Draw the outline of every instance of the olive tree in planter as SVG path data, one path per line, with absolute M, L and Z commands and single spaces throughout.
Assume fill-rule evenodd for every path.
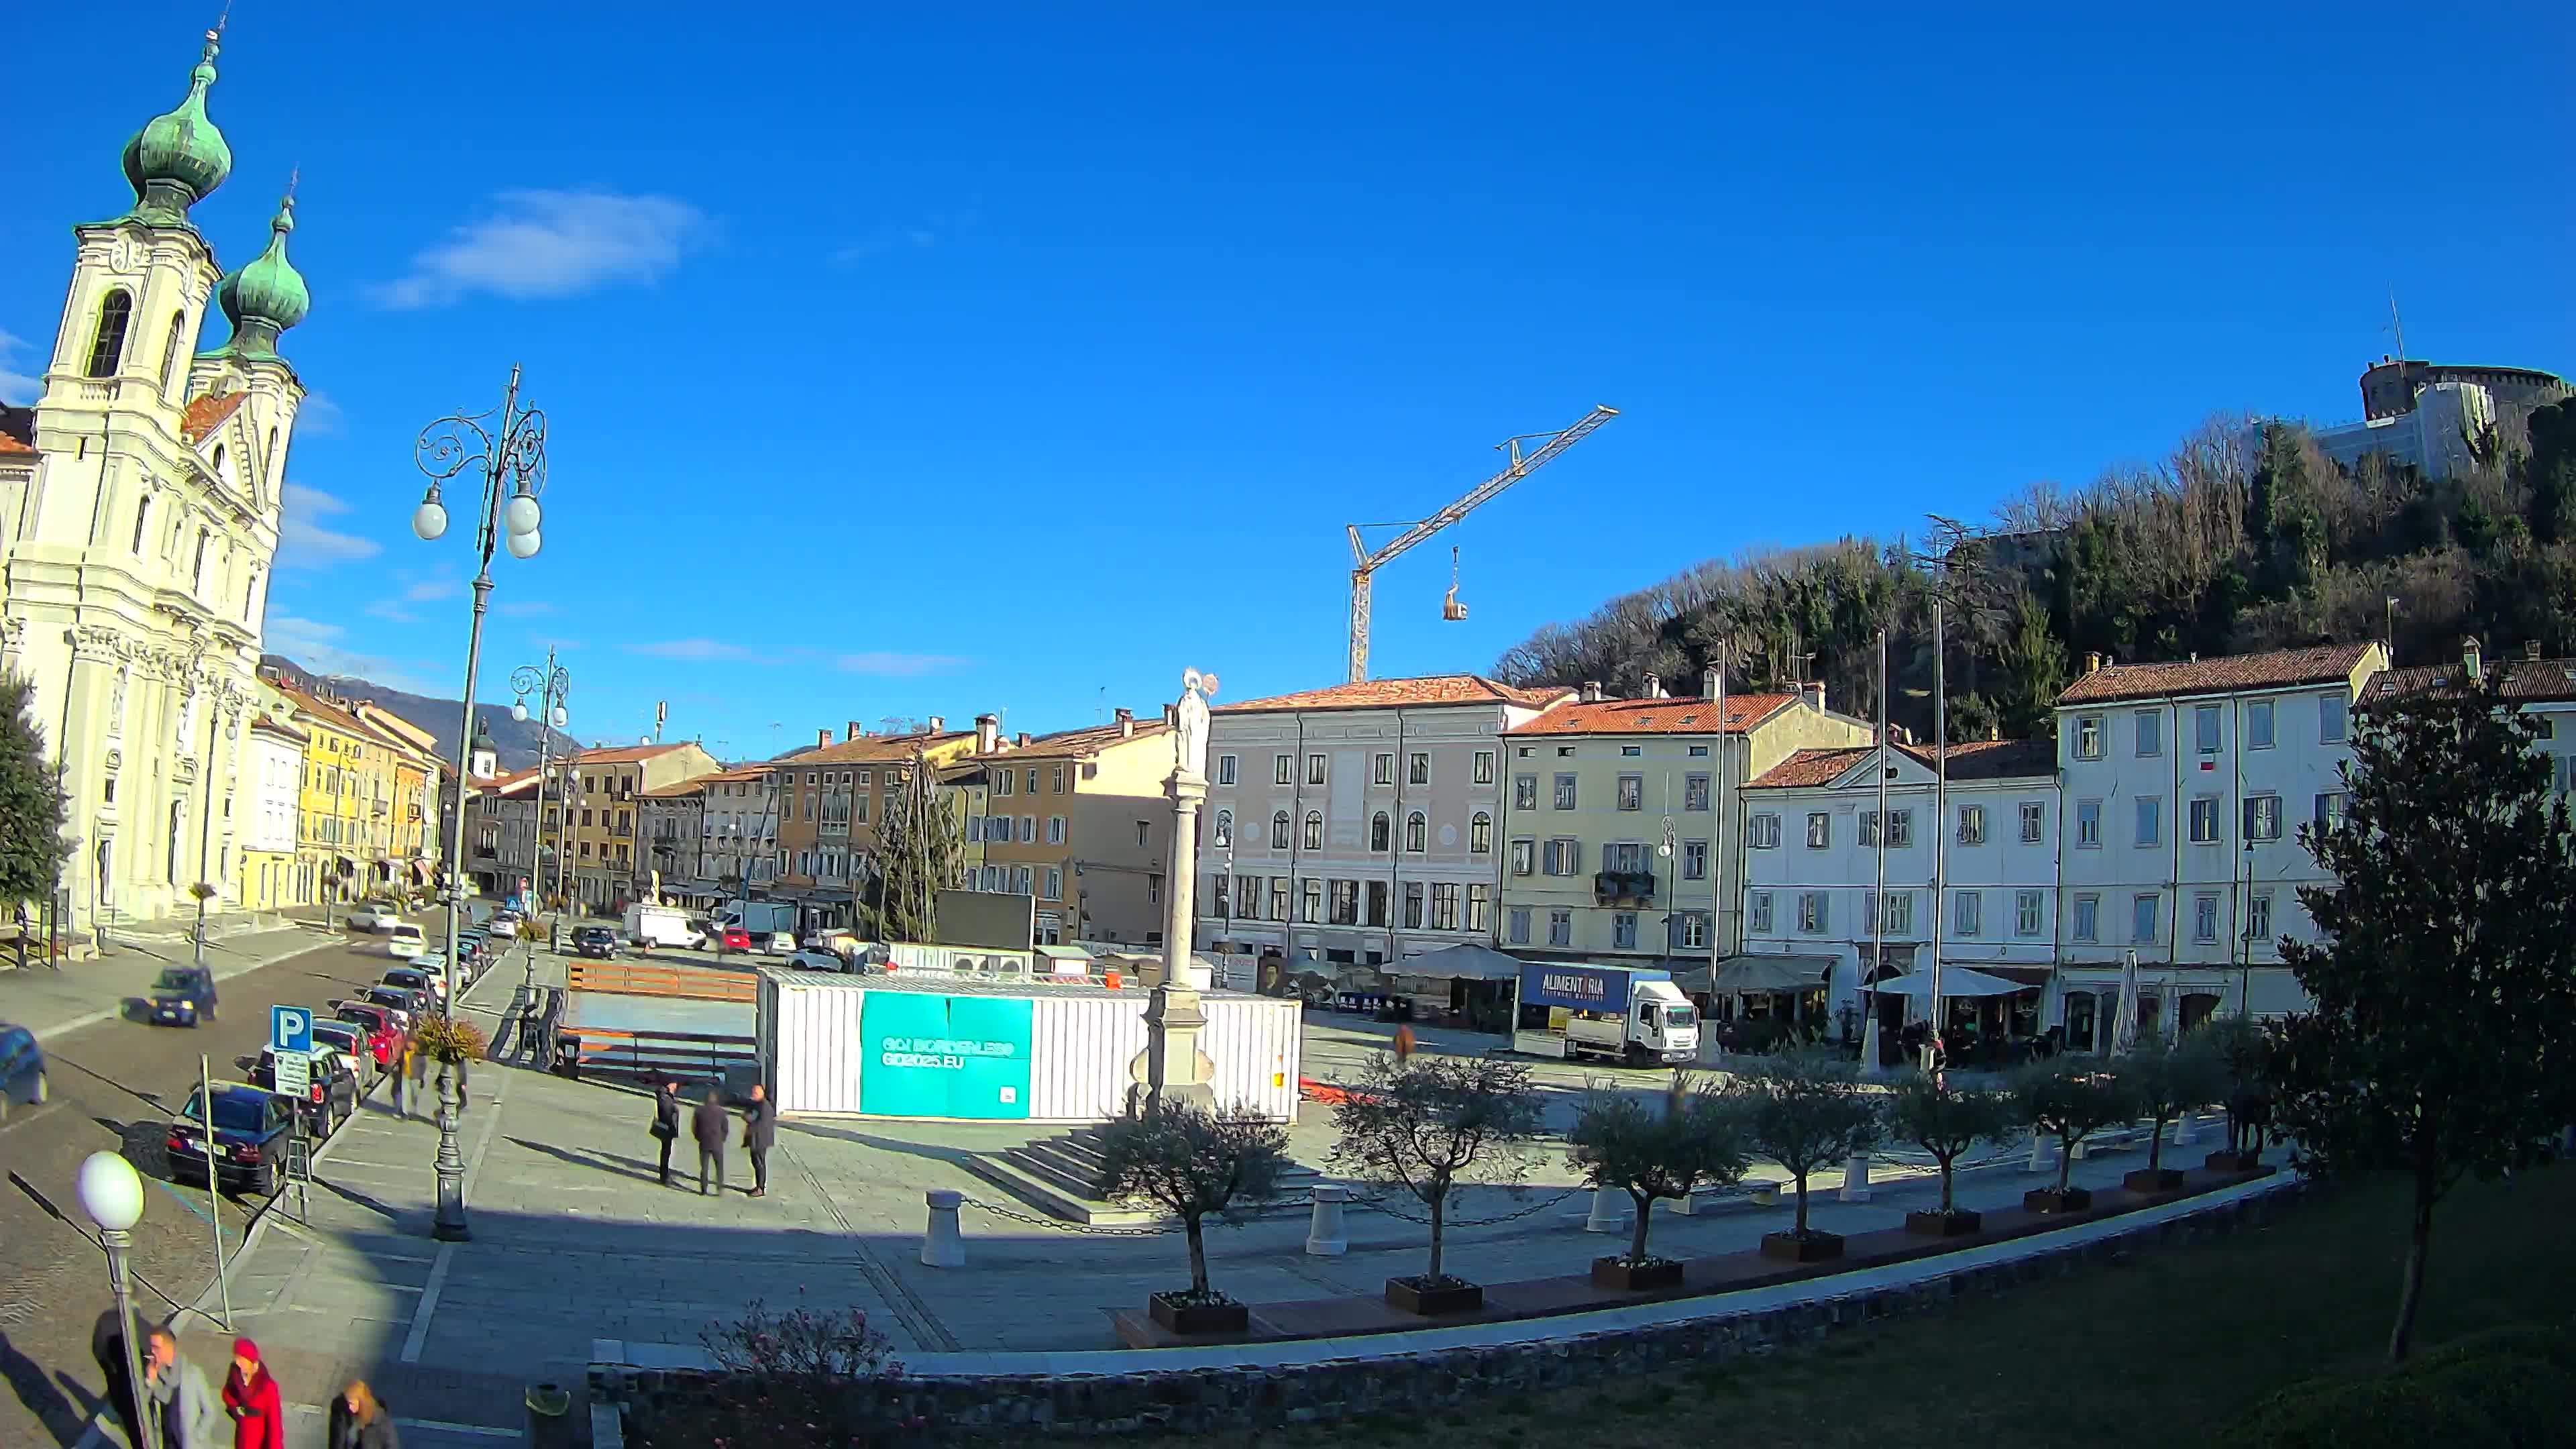
M 1461 1187 L 1469 1182 L 1503 1183 L 1520 1180 L 1530 1166 L 1529 1144 L 1541 1127 L 1541 1110 L 1526 1067 L 1485 1058 L 1417 1057 L 1401 1062 L 1386 1053 L 1368 1057 L 1362 1077 L 1332 1109 L 1339 1140 L 1332 1156 L 1336 1167 L 1360 1181 L 1419 1199 L 1428 1213 L 1429 1260 L 1423 1275 L 1387 1279 L 1385 1297 L 1394 1307 L 1421 1314 L 1469 1311 L 1482 1306 L 1482 1288 L 1444 1271 L 1445 1219 Z
M 1728 1186 L 1739 1180 L 1751 1160 L 1744 1116 L 1737 1103 L 1712 1086 L 1693 1090 L 1678 1080 L 1665 1101 L 1657 1106 L 1623 1092 L 1594 1093 L 1584 1104 L 1568 1137 L 1570 1163 L 1593 1188 L 1614 1188 L 1628 1193 L 1635 1211 L 1635 1226 L 1627 1254 L 1594 1259 L 1591 1270 L 1594 1286 L 1630 1290 L 1676 1287 L 1682 1282 L 1682 1262 L 1648 1255 L 1647 1246 L 1652 1206 L 1657 1200 L 1686 1200 L 1699 1186 Z
M 1761 1253 L 1802 1263 L 1839 1258 L 1844 1250 L 1841 1236 L 1809 1227 L 1809 1179 L 1814 1172 L 1868 1152 L 1882 1139 L 1884 1129 L 1878 1102 L 1860 1084 L 1857 1067 L 1816 1051 L 1792 1050 L 1761 1061 L 1738 1077 L 1732 1089 L 1742 1097 L 1752 1146 L 1791 1172 L 1797 1197 L 1792 1231 L 1763 1235 Z
M 1909 1232 L 1946 1237 L 1974 1233 L 1982 1227 L 1980 1213 L 1955 1207 L 1953 1194 L 1955 1162 L 1981 1142 L 1999 1142 L 2017 1124 L 2012 1102 L 2003 1092 L 1957 1086 L 1948 1077 L 1915 1070 L 1898 1077 L 1884 1102 L 1891 1137 L 1921 1148 L 1938 1162 L 1941 1201 L 1934 1212 L 1908 1212 L 1905 1225 Z
M 2153 1123 L 2148 1165 L 2124 1175 L 2123 1186 L 2135 1192 L 2169 1192 L 2182 1184 L 2183 1172 L 2161 1166 L 2161 1151 L 2165 1129 L 2182 1114 L 2217 1099 L 2224 1091 L 2224 1067 L 2196 1032 L 2175 1046 L 2145 1045 L 2119 1060 L 2114 1071 L 2129 1096 L 2132 1111 Z
M 1186 1293 L 1154 1292 L 1148 1300 L 1151 1318 L 1178 1334 L 1242 1333 L 1249 1327 L 1246 1306 L 1210 1286 L 1203 1232 L 1208 1216 L 1235 1224 L 1247 1210 L 1274 1196 L 1287 1161 L 1285 1128 L 1237 1105 L 1214 1111 L 1183 1103 L 1162 1103 L 1141 1112 L 1110 1119 L 1099 1132 L 1094 1194 L 1105 1201 L 1146 1202 L 1180 1220 L 1186 1236 L 1192 1282 Z
M 2264 1027 L 2241 1015 L 2210 1019 L 2191 1034 L 2191 1039 L 2212 1056 L 2219 1070 L 2218 1098 L 2227 1114 L 2227 1141 L 2223 1151 L 2210 1154 L 2204 1164 L 2212 1172 L 2241 1172 L 2257 1167 L 2274 1106 L 2272 1035 Z
M 2023 1199 L 2026 1210 L 2044 1213 L 2079 1211 L 2091 1206 L 2090 1190 L 2072 1187 L 2070 1181 L 2075 1147 L 2101 1129 L 2133 1118 L 2136 1112 L 2128 1089 L 2097 1064 L 2058 1059 L 2031 1064 L 2015 1077 L 2012 1089 L 2020 1121 L 2059 1141 L 2059 1167 L 2056 1187 L 2030 1190 Z

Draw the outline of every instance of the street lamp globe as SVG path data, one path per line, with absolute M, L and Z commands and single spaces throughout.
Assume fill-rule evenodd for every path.
M 514 558 L 525 559 L 535 556 L 540 550 L 540 533 L 532 530 L 523 533 L 515 532 L 508 535 L 506 542 L 507 550 Z
M 514 721 L 524 723 L 529 716 L 523 699 L 514 702 L 511 713 Z
M 511 497 L 505 505 L 503 514 L 506 530 L 511 534 L 533 534 L 538 531 L 541 520 L 540 506 L 534 494 L 522 492 Z
M 448 524 L 447 511 L 434 494 L 422 502 L 416 510 L 411 524 L 416 536 L 425 541 L 434 541 L 443 536 Z
M 118 1232 L 130 1230 L 142 1217 L 144 1203 L 142 1182 L 133 1165 L 118 1153 L 102 1151 L 91 1154 L 83 1163 L 77 1177 L 77 1192 L 85 1213 L 103 1230 Z
M 554 708 L 551 718 L 551 722 L 554 727 L 560 729 L 568 725 L 568 713 L 563 706 L 559 705 Z

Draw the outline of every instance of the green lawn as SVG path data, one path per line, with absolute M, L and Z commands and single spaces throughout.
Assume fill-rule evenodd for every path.
M 1160 1436 L 1155 1443 L 1324 1449 L 1328 1446 L 1542 1446 L 1546 1449 L 1789 1442 L 1810 1449 L 1971 1444 L 1990 1449 L 2088 1444 L 2145 1446 L 2207 1444 L 2215 1429 L 2273 1388 L 2315 1375 L 2369 1372 L 2383 1354 L 2405 1249 L 2406 1193 L 2395 1183 L 2365 1183 L 2324 1191 L 2260 1229 L 1964 1303 L 1947 1312 L 1835 1336 L 1814 1347 L 1656 1379 L 1574 1389 L 1476 1408 L 1247 1435 Z M 2418 1353 L 2477 1328 L 2515 1321 L 2566 1322 L 2576 1270 L 2576 1169 L 2560 1167 L 2522 1176 L 2513 1187 L 2464 1183 L 2440 1209 L 2415 1344 Z

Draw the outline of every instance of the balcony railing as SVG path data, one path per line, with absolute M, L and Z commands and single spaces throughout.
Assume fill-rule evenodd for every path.
M 1657 878 L 1650 872 L 1605 871 L 1595 874 L 1594 882 L 1597 903 L 1647 903 L 1652 901 Z

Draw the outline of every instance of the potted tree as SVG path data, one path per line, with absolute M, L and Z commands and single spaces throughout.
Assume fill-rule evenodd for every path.
M 1471 1311 L 1482 1306 L 1482 1288 L 1444 1271 L 1445 1220 L 1460 1188 L 1469 1181 L 1516 1182 L 1530 1167 L 1528 1145 L 1541 1127 L 1541 1111 L 1526 1067 L 1487 1058 L 1417 1057 L 1400 1062 L 1389 1053 L 1369 1056 L 1360 1080 L 1332 1110 L 1339 1139 L 1333 1154 L 1335 1165 L 1362 1182 L 1419 1199 L 1428 1212 L 1429 1258 L 1424 1274 L 1387 1279 L 1385 1301 L 1402 1310 L 1424 1315 Z
M 1692 1090 L 1678 1077 L 1660 1109 L 1624 1092 L 1588 1096 L 1569 1135 L 1569 1162 L 1594 1188 L 1616 1188 L 1629 1194 L 1635 1211 L 1634 1231 L 1627 1253 L 1595 1258 L 1590 1275 L 1596 1287 L 1636 1291 L 1680 1286 L 1684 1265 L 1678 1260 L 1650 1256 L 1647 1249 L 1652 1207 L 1657 1200 L 1684 1200 L 1701 1185 L 1727 1185 L 1739 1180 L 1750 1160 L 1742 1113 L 1734 1102 L 1711 1086 Z
M 2273 1042 L 2264 1028 L 2244 1015 L 2212 1019 L 2194 1033 L 2219 1064 L 2219 1096 L 2227 1113 L 2227 1146 L 2207 1156 L 2204 1163 L 2206 1171 L 2229 1174 L 2249 1171 L 2260 1165 L 2260 1155 L 2272 1112 Z
M 1760 1251 L 1767 1256 L 1801 1263 L 1842 1257 L 1842 1237 L 1809 1227 L 1809 1180 L 1812 1172 L 1870 1151 L 1884 1133 L 1878 1105 L 1860 1086 L 1856 1064 L 1846 1064 L 1813 1051 L 1794 1049 L 1762 1061 L 1738 1078 L 1735 1090 L 1743 1094 L 1751 1145 L 1789 1170 L 1796 1190 L 1793 1230 L 1763 1235 Z
M 2041 1213 L 2080 1211 L 2091 1206 L 2090 1190 L 2070 1186 L 2074 1147 L 2102 1128 L 2135 1116 L 2129 1094 L 2117 1079 L 2097 1066 L 2060 1059 L 2032 1064 L 2015 1078 L 2013 1090 L 2021 1121 L 2059 1140 L 2059 1171 L 2055 1188 L 2033 1189 L 2024 1195 L 2024 1209 Z
M 1098 1135 L 1099 1164 L 1093 1191 L 1104 1201 L 1147 1202 L 1181 1220 L 1186 1237 L 1192 1283 L 1187 1292 L 1152 1292 L 1148 1305 L 1151 1318 L 1176 1335 L 1240 1334 L 1249 1328 L 1246 1305 L 1210 1287 L 1203 1231 L 1211 1214 L 1229 1223 L 1240 1222 L 1245 1210 L 1273 1196 L 1286 1161 L 1286 1129 L 1236 1106 L 1214 1111 L 1183 1103 L 1159 1103 L 1137 1113 L 1111 1118 Z
M 2145 1045 L 2120 1060 L 2114 1071 L 2129 1095 L 2133 1112 L 2153 1123 L 2148 1165 L 2124 1175 L 2123 1186 L 2134 1192 L 2165 1192 L 2180 1187 L 2184 1173 L 2160 1165 L 2165 1128 L 2183 1113 L 2217 1098 L 2222 1092 L 2224 1068 L 2196 1032 L 2175 1046 Z
M 1896 1079 L 1885 1102 L 1891 1136 L 1919 1147 L 1934 1157 L 1939 1167 L 1940 1198 L 1937 1210 L 1908 1212 L 1905 1225 L 1909 1232 L 1944 1237 L 1971 1234 L 1981 1229 L 1981 1214 L 1954 1206 L 1954 1168 L 1958 1159 L 1980 1142 L 2000 1140 L 2014 1125 L 2013 1105 L 2002 1092 L 1953 1086 L 1947 1077 L 1914 1070 Z

